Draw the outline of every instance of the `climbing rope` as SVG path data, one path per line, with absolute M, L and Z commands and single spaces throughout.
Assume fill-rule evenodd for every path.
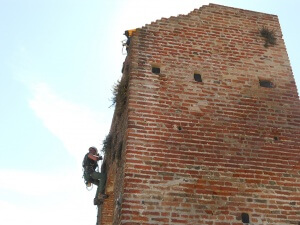
M 87 182 L 86 184 L 86 181 L 84 177 L 85 171 L 82 167 L 83 174 L 82 178 L 83 178 L 86 185 L 86 189 L 89 191 L 90 191 L 93 189 L 93 185 L 91 182 L 89 187 Z M 92 188 L 89 188 L 90 187 Z

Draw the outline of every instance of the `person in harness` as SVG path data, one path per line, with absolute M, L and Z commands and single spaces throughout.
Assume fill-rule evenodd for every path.
M 130 42 L 130 38 L 132 37 L 129 36 L 129 32 L 127 29 L 124 33 L 124 34 L 127 38 L 127 41 L 122 45 L 126 47 L 126 48 L 127 53 L 129 48 Z
M 128 53 L 130 44 L 131 38 L 133 34 L 136 30 L 137 29 L 133 29 L 129 30 L 126 30 L 124 33 L 125 37 L 126 35 L 127 40 L 124 44 L 123 42 L 123 46 L 127 47 L 126 48 L 127 53 Z
M 84 170 L 83 176 L 85 181 L 86 186 L 89 187 L 93 184 L 97 186 L 98 186 L 95 199 L 94 200 L 94 204 L 97 205 L 102 204 L 104 199 L 106 199 L 108 196 L 104 193 L 106 180 L 106 173 L 101 173 L 96 171 L 98 165 L 97 161 L 102 160 L 102 156 L 100 156 L 97 150 L 98 149 L 94 147 L 90 147 L 88 152 L 84 157 L 82 165 Z

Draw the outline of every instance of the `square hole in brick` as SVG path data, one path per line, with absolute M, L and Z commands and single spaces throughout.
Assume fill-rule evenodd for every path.
M 274 88 L 275 87 L 273 83 L 269 80 L 259 80 L 259 83 L 261 87 L 272 88 Z
M 201 74 L 197 73 L 194 73 L 194 80 L 198 82 L 202 82 L 202 79 Z
M 156 74 L 160 74 L 160 68 L 158 67 L 153 66 L 152 69 L 152 73 Z
M 250 223 L 249 215 L 247 213 L 243 213 L 241 214 L 242 220 L 242 222 L 245 223 Z

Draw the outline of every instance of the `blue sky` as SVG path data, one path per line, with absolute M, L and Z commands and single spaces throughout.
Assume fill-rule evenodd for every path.
M 92 0 L 0 0 L 0 108 L 0 207 L 1 211 L 0 224 L 16 225 L 20 223 L 34 225 L 41 224 L 41 218 L 44 224 L 95 224 L 96 216 L 96 208 L 92 203 L 94 191 L 86 191 L 82 178 L 81 161 L 89 146 L 101 147 L 102 140 L 108 132 L 114 109 L 110 108 L 111 90 L 114 83 L 120 78 L 122 63 L 125 57 L 122 53 L 121 41 L 125 39 L 124 30 L 138 27 L 160 18 L 185 14 L 210 2 L 229 6 L 278 15 L 281 25 L 287 49 L 298 88 L 300 84 L 300 67 L 297 61 L 300 50 L 298 41 L 300 37 L 300 29 L 296 22 L 300 20 L 299 16 L 300 2 L 296 0 L 283 1 L 279 0 L 225 0 L 221 1 L 181 0 L 112 0 L 108 1 Z

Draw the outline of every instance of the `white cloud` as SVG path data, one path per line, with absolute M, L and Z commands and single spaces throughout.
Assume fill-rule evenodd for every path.
M 0 194 L 10 195 L 9 196 L 8 200 L 0 200 L 0 207 L 1 211 L 0 224 L 8 224 L 12 225 L 23 224 L 37 225 L 68 224 L 95 224 L 97 212 L 96 208 L 93 204 L 93 199 L 95 194 L 95 190 L 90 192 L 86 191 L 83 183 L 76 174 L 62 171 L 60 174 L 54 173 L 50 174 L 31 172 L 2 170 L 0 173 Z
M 29 101 L 30 106 L 42 121 L 46 128 L 47 128 L 57 137 L 62 141 L 66 149 L 76 158 L 78 162 L 82 162 L 83 152 L 87 151 L 90 146 L 95 146 L 99 149 L 101 146 L 102 140 L 99 139 L 105 137 L 105 136 L 109 130 L 110 122 L 112 121 L 107 121 L 106 116 L 98 112 L 94 112 L 87 107 L 69 102 L 63 99 L 56 94 L 44 83 L 39 83 L 33 86 L 34 98 Z
M 84 206 L 79 201 L 66 203 L 54 206 L 54 205 L 42 207 L 37 207 L 33 209 L 25 206 L 19 205 L 14 205 L 10 203 L 0 200 L 1 215 L 0 220 L 0 224 L 7 225 L 16 225 L 20 224 L 33 225 L 48 225 L 59 224 L 57 225 L 66 224 L 79 224 L 77 225 L 86 224 L 96 224 L 97 212 L 95 207 L 84 208 Z
M 54 172 L 56 173 L 47 173 L 23 171 L 13 170 L 0 170 L 0 189 L 8 190 L 11 191 L 16 192 L 23 195 L 39 197 L 51 193 L 60 193 L 67 190 L 71 186 L 80 188 L 85 186 L 83 182 L 80 183 L 80 176 L 74 173 L 68 172 L 60 171 L 60 173 Z

